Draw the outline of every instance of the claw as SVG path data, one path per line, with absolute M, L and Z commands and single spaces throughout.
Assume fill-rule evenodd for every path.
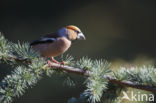
M 59 62 L 52 57 L 51 60 L 53 61 L 48 60 L 48 66 L 51 66 L 52 63 L 60 64 L 61 65 L 65 65 L 65 62 L 64 61 L 60 62 Z
M 65 62 L 63 61 L 59 63 L 62 65 L 65 65 Z

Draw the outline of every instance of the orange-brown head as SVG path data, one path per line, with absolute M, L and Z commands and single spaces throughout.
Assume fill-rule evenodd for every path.
M 59 32 L 62 36 L 65 35 L 68 39 L 72 41 L 77 39 L 80 40 L 85 40 L 85 37 L 79 28 L 73 25 L 69 25 L 65 27 L 60 29 Z

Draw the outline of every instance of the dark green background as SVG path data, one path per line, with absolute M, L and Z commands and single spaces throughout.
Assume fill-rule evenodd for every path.
M 24 41 L 31 41 L 37 38 L 41 35 L 51 32 L 55 31 L 64 26 L 71 24 L 78 26 L 86 36 L 87 40 L 74 43 L 67 53 L 73 55 L 77 59 L 83 56 L 87 56 L 94 59 L 97 58 L 97 59 L 102 58 L 112 61 L 118 59 L 122 59 L 126 61 L 133 61 L 137 56 L 142 55 L 139 57 L 146 56 L 154 60 L 156 56 L 155 38 L 156 32 L 156 3 L 152 0 L 63 0 L 53 0 L 49 1 L 43 0 L 38 0 L 34 1 L 28 0 L 25 1 L 21 0 L 0 0 L 0 29 L 4 34 L 6 38 L 14 42 L 17 42 L 17 40 Z M 62 86 L 62 80 L 56 76 L 49 78 L 45 77 L 32 89 L 27 90 L 24 96 L 19 99 L 17 99 L 16 103 L 66 103 L 67 99 L 73 96 L 78 96 L 83 90 L 84 86 L 80 85 L 74 88 L 75 87 Z M 0 77 L 1 78 L 7 74 L 9 74 L 10 68 L 9 70 L 7 66 L 1 65 L 0 72 L 2 74 Z

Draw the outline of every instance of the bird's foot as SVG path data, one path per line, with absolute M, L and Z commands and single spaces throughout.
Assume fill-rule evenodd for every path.
M 57 64 L 60 64 L 60 62 L 59 62 L 52 57 L 51 59 L 52 61 L 53 62 Z
M 65 62 L 64 61 L 60 62 L 59 62 L 52 57 L 51 60 L 53 61 L 48 60 L 52 63 L 57 63 L 55 64 L 65 65 Z
M 48 63 L 48 67 L 52 67 L 50 66 L 54 63 L 52 61 L 48 60 L 47 61 Z

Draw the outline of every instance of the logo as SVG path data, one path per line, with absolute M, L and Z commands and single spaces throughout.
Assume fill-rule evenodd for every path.
M 154 94 L 142 94 L 139 92 L 135 93 L 137 92 L 134 93 L 132 90 L 129 94 L 129 91 L 128 93 L 123 91 L 123 97 L 120 99 L 124 100 L 135 101 L 154 101 Z

